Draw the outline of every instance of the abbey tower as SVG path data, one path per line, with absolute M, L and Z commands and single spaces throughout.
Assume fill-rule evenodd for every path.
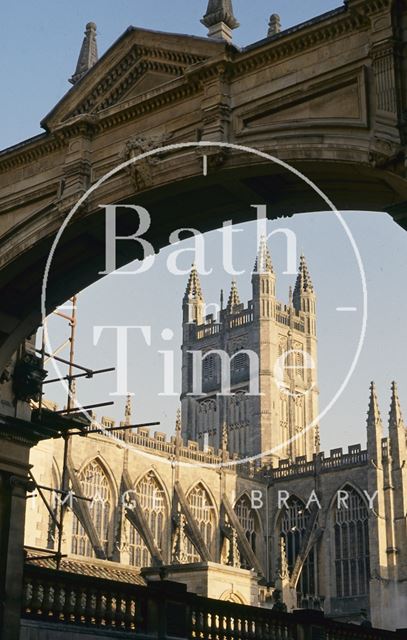
M 263 454 L 277 463 L 279 459 L 292 459 L 304 455 L 309 461 L 319 450 L 319 430 L 316 422 L 318 411 L 316 314 L 316 296 L 304 256 L 301 256 L 294 292 L 290 289 L 288 305 L 279 302 L 276 297 L 276 275 L 266 240 L 262 238 L 252 274 L 252 298 L 247 305 L 241 302 L 236 282 L 232 283 L 227 305 L 216 315 L 206 315 L 206 306 L 197 269 L 193 264 L 183 300 L 182 391 L 181 399 L 183 440 L 196 440 L 202 448 L 208 446 L 218 450 L 226 439 L 229 454 L 241 457 Z

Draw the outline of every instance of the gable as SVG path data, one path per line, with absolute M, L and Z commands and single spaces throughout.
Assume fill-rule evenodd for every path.
M 131 27 L 123 35 L 67 94 L 62 99 L 40 124 L 48 130 L 70 119 L 83 114 L 95 115 L 110 107 L 156 89 L 184 75 L 187 69 L 201 63 L 218 54 L 225 47 L 223 43 L 203 38 L 142 30 Z

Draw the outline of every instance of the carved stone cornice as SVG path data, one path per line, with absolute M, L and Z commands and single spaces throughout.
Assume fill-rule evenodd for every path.
M 345 6 L 348 11 L 354 12 L 358 12 L 366 16 L 374 15 L 374 14 L 382 11 L 391 8 L 393 0 L 345 0 Z
M 371 15 L 390 9 L 391 0 L 350 0 L 346 6 L 262 41 L 240 51 L 231 45 L 213 48 L 214 43 L 208 43 L 208 55 L 156 46 L 135 45 L 89 90 L 89 94 L 77 104 L 63 122 L 57 124 L 51 133 L 41 135 L 0 154 L 0 173 L 33 161 L 64 148 L 67 140 L 76 135 L 94 135 L 160 109 L 176 102 L 186 100 L 201 91 L 206 82 L 221 76 L 227 81 L 231 78 L 238 78 L 249 72 L 280 61 L 319 46 L 328 46 L 332 41 L 360 30 L 371 29 Z M 160 86 L 120 104 L 122 98 L 134 82 L 147 69 L 166 71 L 171 82 Z M 45 127 L 55 119 L 57 106 L 48 118 L 42 122 Z M 80 92 L 82 83 L 72 90 Z M 375 54 L 375 56 L 386 55 L 383 51 Z M 85 77 L 83 91 L 88 84 Z M 88 112 L 95 109 L 97 114 Z
M 167 73 L 171 76 L 181 76 L 187 67 L 205 61 L 205 57 L 182 52 L 164 49 L 135 46 L 104 76 L 82 103 L 66 117 L 70 117 L 91 111 L 99 111 L 108 107 L 118 101 L 145 72 L 149 70 Z
M 354 12 L 343 9 L 337 11 L 335 16 L 331 14 L 328 18 L 315 20 L 282 32 L 275 38 L 263 41 L 257 45 L 252 46 L 243 51 L 243 57 L 237 60 L 234 66 L 234 76 L 239 75 L 274 62 L 302 53 L 307 50 L 357 31 L 370 28 L 370 20 L 365 12 Z
M 21 144 L 4 151 L 0 156 L 0 173 L 14 168 L 39 159 L 61 149 L 65 146 L 65 141 L 58 136 L 44 133 L 40 135 L 40 139 L 29 140 Z

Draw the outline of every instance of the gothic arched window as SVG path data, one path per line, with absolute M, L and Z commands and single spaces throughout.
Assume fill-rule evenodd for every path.
M 255 513 L 251 506 L 248 496 L 244 495 L 237 502 L 234 509 L 236 514 L 243 529 L 246 537 L 254 553 L 256 554 L 257 533 L 256 526 L 257 522 Z M 247 564 L 247 563 L 242 556 L 241 563 L 242 568 L 252 569 Z
M 307 532 L 310 521 L 311 513 L 306 509 L 302 501 L 295 497 L 288 499 L 288 509 L 285 509 L 281 522 L 281 527 L 280 534 L 284 539 L 289 573 L 291 574 L 293 570 Z M 315 595 L 317 592 L 317 565 L 316 550 L 314 546 L 310 551 L 304 563 L 297 585 L 297 590 L 304 595 Z
M 89 506 L 89 511 L 101 544 L 107 555 L 108 551 L 108 546 L 110 519 L 111 503 L 111 493 L 108 480 L 100 464 L 96 461 L 91 461 L 80 474 L 79 479 L 84 497 L 91 498 L 92 502 L 85 503 Z M 93 548 L 84 528 L 75 515 L 73 515 L 72 540 L 72 553 L 90 557 L 94 555 Z
M 188 495 L 188 502 L 193 516 L 197 524 L 207 548 L 210 550 L 212 545 L 212 539 L 215 528 L 215 518 L 214 507 L 208 493 L 202 485 L 200 483 L 192 489 Z M 187 551 L 187 562 L 198 562 L 202 559 L 191 541 L 187 539 L 186 549 Z
M 336 591 L 338 597 L 343 597 L 359 595 L 364 595 L 368 594 L 369 570 L 369 548 L 368 525 L 368 512 L 366 504 L 359 494 L 352 487 L 348 487 L 343 490 L 344 501 L 340 506 L 336 505 L 334 519 L 335 568 L 336 578 Z
M 154 473 L 150 472 L 140 480 L 136 487 L 136 492 L 137 498 L 142 509 L 158 549 L 162 550 L 163 536 L 163 532 L 165 523 L 166 509 L 164 492 L 161 486 L 155 477 Z M 130 524 L 129 543 L 130 564 L 139 567 L 147 567 L 151 565 L 151 556 L 139 532 Z

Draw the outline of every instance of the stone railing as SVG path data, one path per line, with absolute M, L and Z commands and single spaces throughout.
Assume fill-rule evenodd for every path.
M 71 637 L 69 629 L 78 628 L 91 632 L 94 638 L 100 634 L 107 638 L 110 630 L 115 638 L 122 631 L 123 637 L 162 638 L 228 640 L 295 640 L 300 637 L 306 640 L 319 637 L 329 640 L 392 640 L 405 637 L 404 632 L 394 633 L 338 623 L 324 618 L 323 614 L 315 611 L 298 611 L 292 614 L 201 597 L 187 592 L 185 585 L 164 581 L 151 583 L 146 587 L 47 569 L 33 565 L 26 565 L 24 579 L 24 597 L 22 618 L 33 626 L 37 620 L 39 633 L 45 624 L 48 630 L 54 626 L 60 630 L 58 637 L 63 637 L 63 629 L 68 628 L 67 637 Z
M 360 445 L 351 445 L 345 453 L 340 449 L 334 449 L 330 451 L 330 456 L 325 459 L 324 452 L 314 456 L 312 460 L 307 461 L 305 456 L 298 457 L 292 461 L 288 459 L 279 460 L 279 466 L 272 468 L 268 468 L 266 472 L 266 477 L 276 480 L 298 476 L 311 475 L 327 472 L 357 465 L 365 465 L 368 461 L 368 455 L 366 450 L 362 450 Z M 264 475 L 264 468 L 260 472 Z

